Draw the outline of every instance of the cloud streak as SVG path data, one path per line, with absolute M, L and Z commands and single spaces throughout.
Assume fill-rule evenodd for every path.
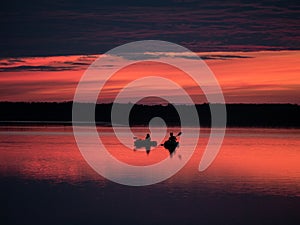
M 97 56 L 93 55 L 94 56 L 88 55 L 84 56 L 80 55 L 73 56 L 62 56 L 44 57 L 40 57 L 8 58 L 0 59 L 0 72 L 11 72 L 32 71 L 80 71 L 84 70 L 94 61 Z
M 80 56 L 75 55 L 71 56 L 60 56 L 32 58 L 28 57 L 22 58 L 14 58 L 0 59 L 0 72 L 11 72 L 34 71 L 81 71 L 86 70 L 91 63 L 101 55 L 85 56 Z M 128 54 L 128 58 L 124 60 L 147 59 L 158 59 L 162 57 L 169 57 L 189 59 L 198 59 L 198 57 L 204 60 L 223 60 L 239 58 L 245 58 L 243 59 L 251 58 L 251 56 L 244 55 L 230 54 L 212 54 L 214 53 L 207 54 L 199 53 L 197 57 L 186 52 L 180 52 L 182 53 L 174 52 L 148 52 L 142 53 Z M 105 65 L 105 67 L 112 67 L 115 65 Z

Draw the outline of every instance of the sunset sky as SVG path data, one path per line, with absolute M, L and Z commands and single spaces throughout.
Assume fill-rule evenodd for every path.
M 211 1 L 177 0 L 152 1 L 83 1 L 70 1 L 66 3 L 59 1 L 40 2 L 30 1 L 1 2 L 0 13 L 1 36 L 0 41 L 0 101 L 72 101 L 77 84 L 86 69 L 96 58 L 112 48 L 132 41 L 147 40 L 162 40 L 177 43 L 195 52 L 206 62 L 217 78 L 223 91 L 226 103 L 293 103 L 300 104 L 300 8 L 296 1 L 244 1 L 227 3 Z M 129 82 L 141 76 L 152 76 L 157 75 L 176 80 L 192 97 L 196 103 L 206 102 L 205 97 L 199 88 L 176 69 L 154 63 L 136 65 L 119 71 L 106 85 L 101 97 L 101 102 L 111 102 L 119 91 Z M 172 90 L 166 90 L 158 85 L 155 90 L 157 95 L 172 95 Z M 139 93 L 139 89 L 132 90 L 132 95 Z M 151 84 L 145 84 L 142 88 L 151 88 Z M 177 59 L 188 56 L 182 55 Z

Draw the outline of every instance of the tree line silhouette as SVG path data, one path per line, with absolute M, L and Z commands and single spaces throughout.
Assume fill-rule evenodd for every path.
M 293 104 L 226 104 L 227 116 L 227 127 L 275 127 L 300 128 L 300 106 Z M 39 123 L 58 123 L 71 124 L 72 118 L 72 102 L 63 102 L 59 103 L 51 102 L 37 102 L 33 103 L 23 102 L 0 102 L 0 118 L 1 124 L 28 123 L 28 122 Z M 180 126 L 180 118 L 174 106 L 170 104 L 166 105 L 133 105 L 130 113 L 129 120 L 130 125 L 137 126 L 147 125 L 152 118 L 159 117 L 163 119 L 168 126 Z M 111 124 L 111 113 L 112 103 L 109 104 L 97 104 L 95 112 L 95 122 L 102 124 Z M 196 107 L 198 113 L 201 126 L 205 127 L 209 127 L 211 123 L 210 109 L 209 104 L 198 104 Z M 188 112 L 192 106 L 188 105 L 178 105 L 183 111 Z M 192 120 L 186 125 L 193 126 Z M 90 104 L 88 103 L 75 103 L 78 104 Z M 123 104 L 124 108 L 129 105 Z M 88 121 L 80 121 L 83 122 L 90 122 Z

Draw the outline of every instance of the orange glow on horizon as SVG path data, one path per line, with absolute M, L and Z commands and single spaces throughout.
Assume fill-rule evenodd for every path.
M 173 82 L 184 89 L 191 97 L 194 102 L 201 102 L 205 101 L 204 96 L 201 89 L 197 86 L 194 80 L 188 75 L 183 71 L 179 69 L 169 65 L 163 63 L 153 62 L 142 62 L 133 64 L 124 68 L 115 73 L 105 85 L 103 89 L 99 95 L 100 97 L 100 102 L 108 98 L 115 99 L 120 90 L 126 86 L 131 82 L 135 80 L 141 79 L 145 77 L 155 76 L 164 78 Z M 176 91 L 169 86 L 164 86 L 160 84 L 153 81 L 152 83 L 144 83 L 142 86 L 134 88 L 132 91 L 132 96 L 139 95 L 144 89 L 153 90 L 153 95 L 158 94 L 162 96 L 171 94 L 176 95 Z M 159 104 L 162 102 L 150 102 L 153 104 Z M 143 103 L 147 104 L 147 98 L 146 102 L 142 101 Z M 157 92 L 157 89 L 161 91 Z M 194 87 L 196 88 L 189 88 Z
M 259 52 L 221 52 L 199 53 L 200 56 L 210 56 L 217 55 L 218 57 L 205 60 L 207 64 L 214 73 L 219 82 L 222 89 L 227 103 L 293 103 L 300 104 L 299 96 L 300 94 L 300 51 L 263 51 Z M 1 65 L 0 74 L 0 84 L 1 96 L 0 101 L 72 101 L 76 87 L 81 77 L 84 72 L 97 56 L 58 56 L 56 57 L 44 57 L 5 59 L 0 60 Z M 115 75 L 107 84 L 103 97 L 103 102 L 111 102 L 114 95 L 127 83 L 135 79 L 141 75 L 153 76 L 157 75 L 166 77 L 179 76 L 175 70 L 170 70 L 165 66 L 159 66 L 154 67 L 150 70 L 144 63 L 129 72 L 123 69 L 127 73 Z M 205 102 L 205 98 L 199 88 L 195 87 L 194 83 L 189 79 L 180 79 L 176 78 L 180 84 L 184 86 L 191 96 L 199 103 Z M 156 91 L 157 95 L 165 91 L 161 89 Z

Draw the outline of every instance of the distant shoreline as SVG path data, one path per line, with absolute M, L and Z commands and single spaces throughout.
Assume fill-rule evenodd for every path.
M 227 127 L 238 128 L 300 128 L 300 106 L 292 104 L 226 104 L 227 114 Z M 47 125 L 57 125 L 72 126 L 72 102 L 52 103 L 0 102 L 0 126 L 15 125 L 38 125 L 42 126 Z M 173 105 L 134 105 L 131 111 L 129 120 L 130 126 L 140 127 L 148 126 L 150 120 L 154 117 L 161 117 L 169 127 L 181 126 L 180 119 L 176 110 Z M 111 126 L 111 110 L 112 104 L 96 104 L 95 121 L 78 121 L 77 125 L 88 125 L 96 122 L 96 126 Z M 196 107 L 200 121 L 200 127 L 210 127 L 211 122 L 210 109 L 209 104 L 198 104 Z M 178 105 L 185 110 L 189 110 L 190 105 Z M 196 127 L 192 122 L 185 127 Z M 75 103 L 78 104 L 89 104 L 87 103 Z M 122 105 L 127 106 L 127 104 Z

